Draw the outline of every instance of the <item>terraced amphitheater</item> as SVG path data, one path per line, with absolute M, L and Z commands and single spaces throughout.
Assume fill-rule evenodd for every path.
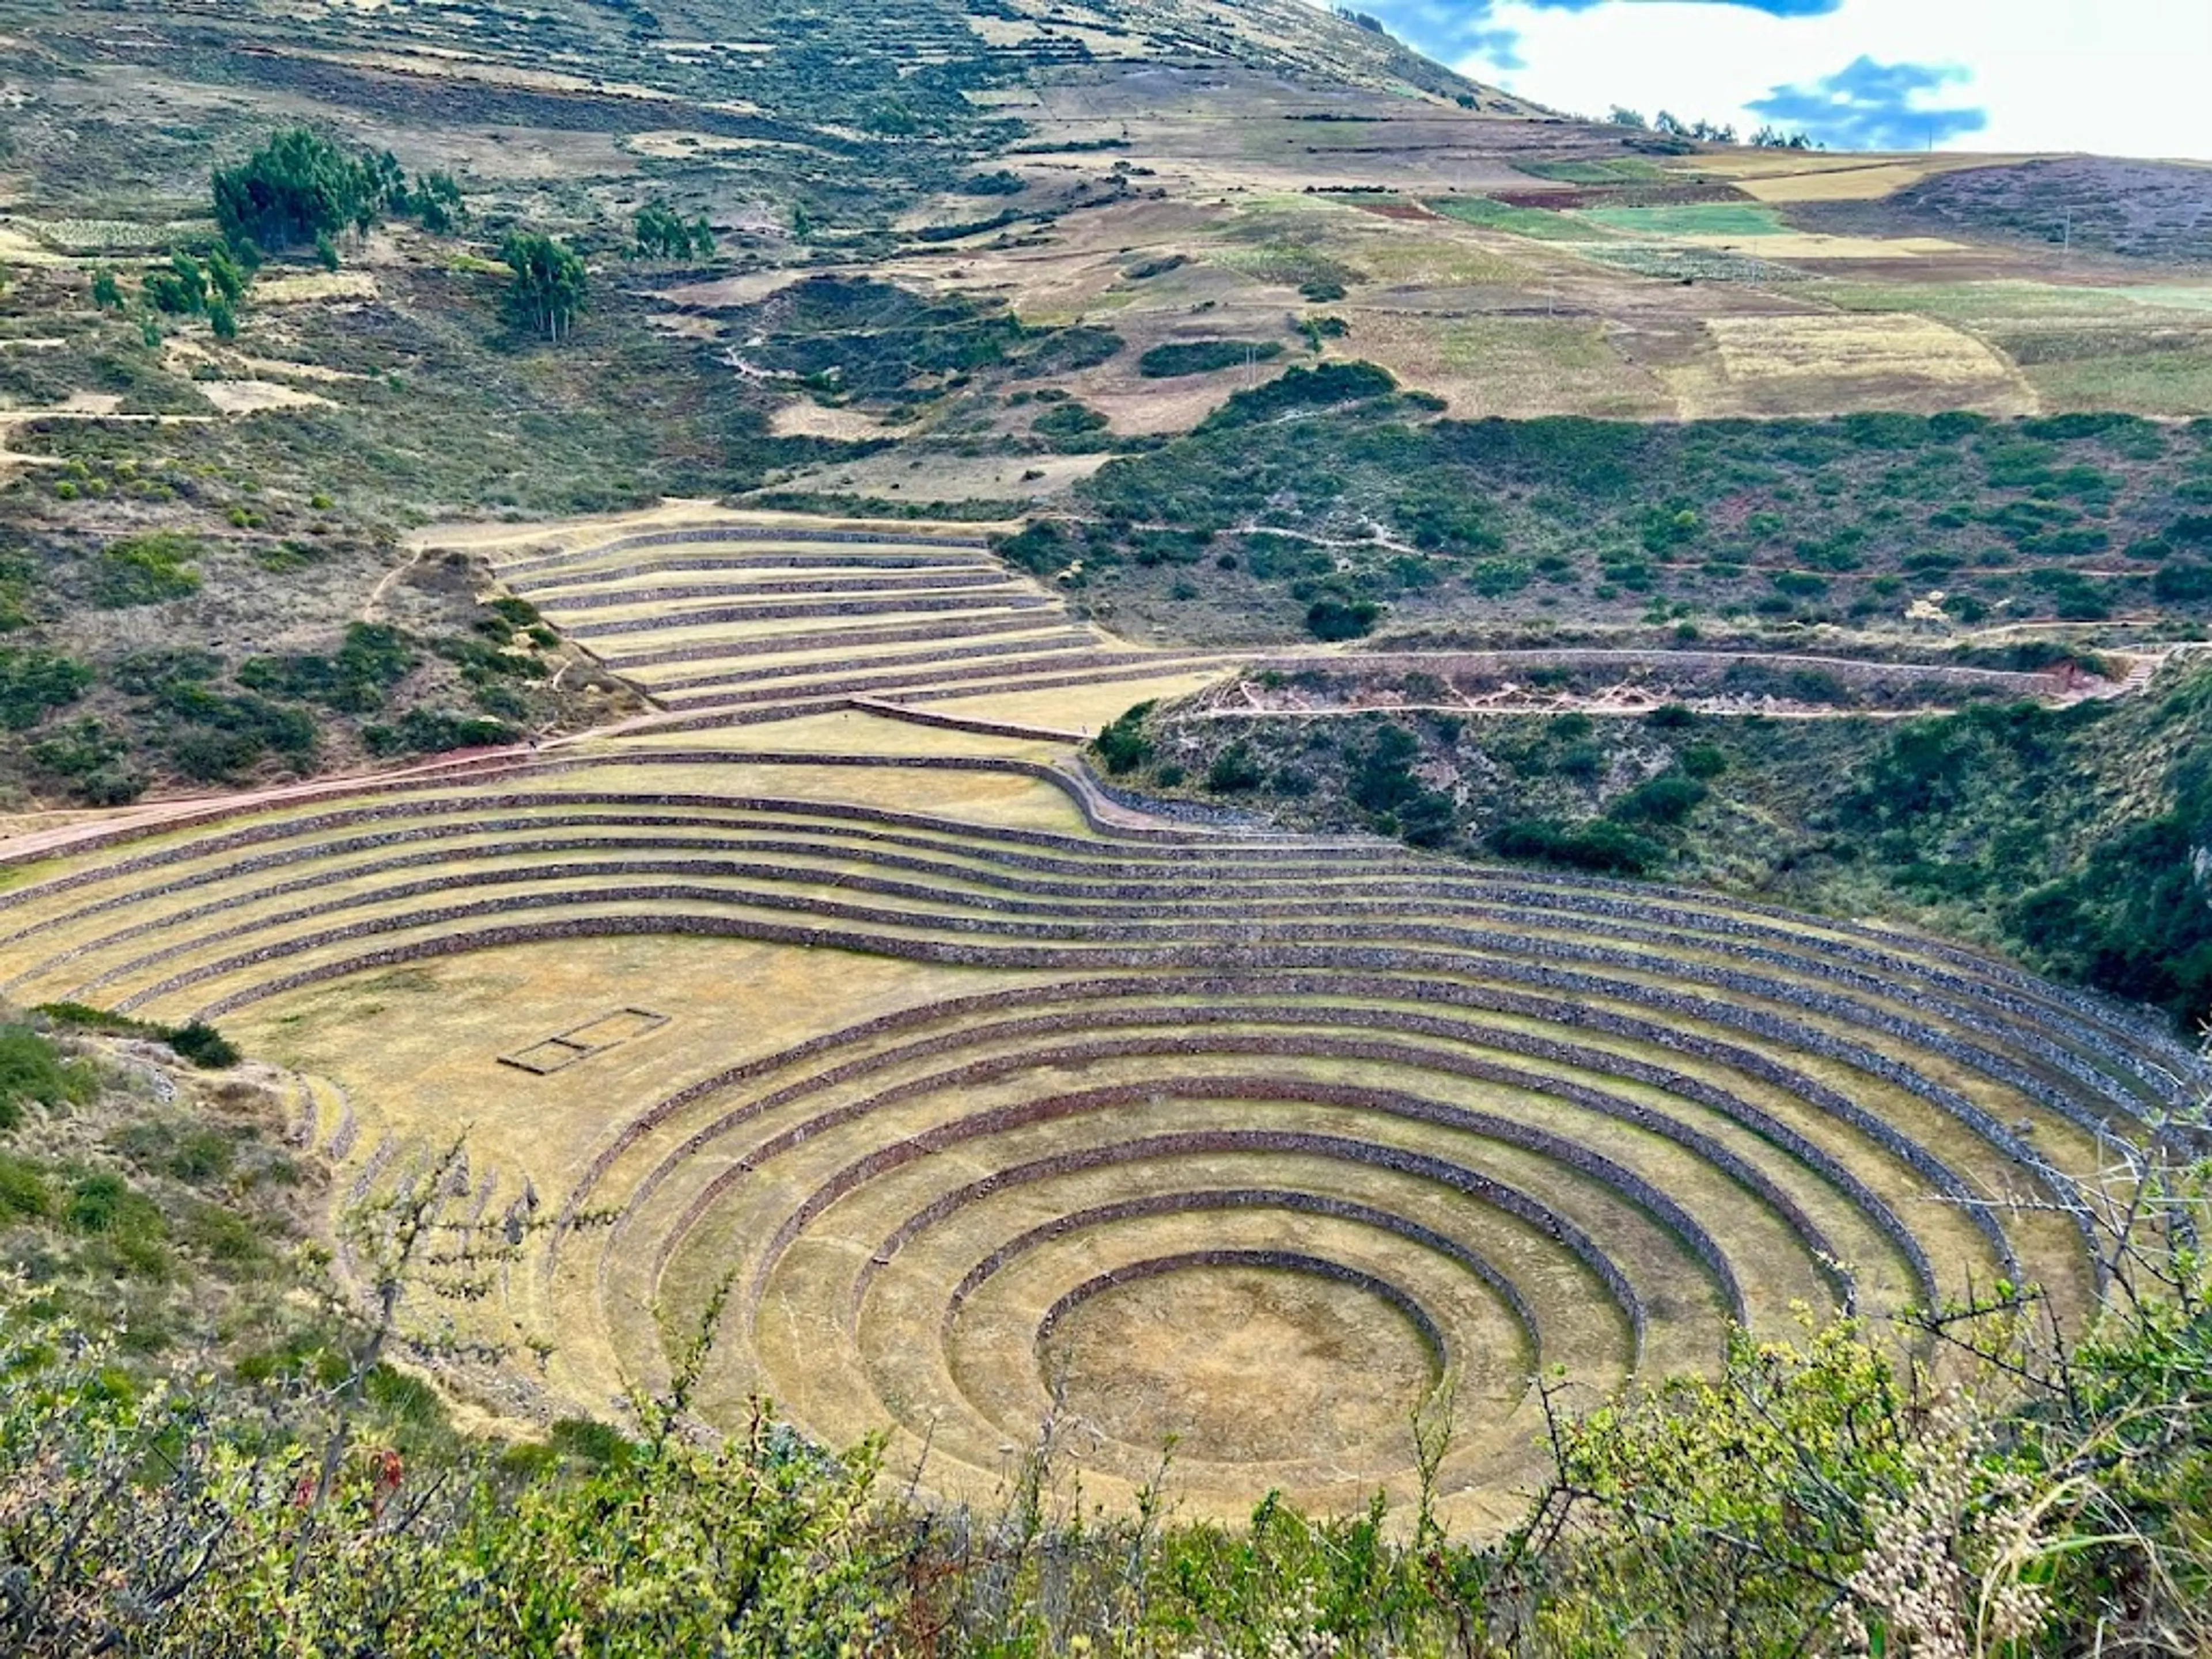
M 298 1076 L 299 1134 L 348 1170 L 341 1189 L 367 1198 L 464 1140 L 472 1227 L 520 1246 L 492 1295 L 422 1315 L 506 1362 L 471 1383 L 499 1410 L 620 1412 L 626 1389 L 659 1384 L 713 1308 L 720 1310 L 697 1408 L 735 1425 L 761 1395 L 830 1443 L 889 1429 L 894 1467 L 939 1494 L 988 1493 L 1049 1427 L 1092 1498 L 1124 1500 L 1172 1454 L 1171 1489 L 1198 1512 L 1237 1511 L 1268 1488 L 1333 1509 L 1419 1482 L 1414 1421 L 1431 1430 L 1447 1513 L 1474 1525 L 1504 1518 L 1539 1455 L 1537 1376 L 1557 1369 L 1582 1403 L 1642 1377 L 1713 1365 L 1733 1325 L 1780 1331 L 1803 1309 L 1881 1313 L 2001 1279 L 2039 1285 L 2061 1319 L 2079 1318 L 2099 1289 L 2069 1187 L 2175 1130 L 2207 1080 L 2191 1054 L 2144 1018 L 1927 937 L 1645 884 L 1474 867 L 1382 843 L 1159 818 L 1106 798 L 1062 739 L 1021 729 L 1049 704 L 1066 725 L 1206 665 L 1114 647 L 969 544 L 845 540 L 720 526 L 547 547 L 542 531 L 488 546 L 514 589 L 664 707 L 633 728 L 229 804 L 186 803 L 11 846 L 0 967 L 18 1004 L 77 1001 L 169 1022 L 204 1017 Z M 923 725 L 863 700 L 896 693 L 945 716 Z

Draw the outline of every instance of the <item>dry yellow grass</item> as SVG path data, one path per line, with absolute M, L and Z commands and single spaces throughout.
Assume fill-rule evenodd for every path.
M 586 754 L 632 750 L 678 742 L 686 749 L 725 750 L 734 757 L 763 751 L 895 757 L 932 755 L 988 757 L 1047 763 L 1064 757 L 1066 744 L 934 727 L 858 708 L 684 734 L 678 738 L 647 732 L 596 742 L 580 750 Z M 938 781 L 889 771 L 872 775 L 884 792 L 880 804 L 923 807 L 936 793 Z M 965 712 L 964 702 L 928 704 L 928 712 Z
M 626 764 L 614 781 L 629 790 L 678 793 L 709 787 L 729 793 L 932 812 L 956 817 L 974 823 L 1083 834 L 1082 817 L 1066 796 L 1047 785 L 1024 777 L 990 773 L 939 773 L 835 766 L 780 765 L 749 768 L 739 760 L 706 776 L 696 765 Z M 611 780 L 587 770 L 544 778 L 535 787 L 553 793 L 604 788 Z
M 1922 1290 L 1884 1215 L 1899 1216 L 1947 1274 L 1991 1276 L 2002 1259 L 1960 1206 L 1928 1203 L 1926 1176 L 1786 1073 L 1729 1058 L 1749 1042 L 1983 1184 L 2019 1173 L 1938 1100 L 1832 1045 L 1869 1044 L 2004 1124 L 2031 1117 L 2042 1156 L 2089 1170 L 2100 1149 L 1999 1074 L 1834 1006 L 1822 967 L 1760 954 L 1754 1000 L 1798 1023 L 1806 1047 L 1753 1036 L 1716 988 L 1753 965 L 1725 903 L 1680 895 L 1679 922 L 1648 930 L 1565 897 L 1568 878 L 1519 875 L 1554 898 L 1467 906 L 1481 880 L 1387 848 L 1261 848 L 1215 832 L 1164 845 L 1092 831 L 1068 793 L 1024 772 L 919 768 L 921 758 L 1064 764 L 1069 740 L 953 730 L 848 708 L 696 732 L 637 726 L 551 744 L 514 773 L 421 786 L 399 815 L 326 822 L 327 799 L 264 811 L 269 836 L 226 848 L 219 830 L 170 830 L 123 850 L 190 854 L 149 873 L 79 854 L 19 875 L 0 964 L 27 1000 L 85 992 L 173 1021 L 209 1008 L 253 1051 L 319 1079 L 320 1134 L 343 1134 L 347 1189 L 372 1193 L 460 1137 L 478 1220 L 526 1241 L 490 1296 L 436 1311 L 448 1336 L 515 1353 L 465 1381 L 502 1420 L 594 1409 L 658 1381 L 719 1285 L 736 1289 L 696 1404 L 709 1421 L 736 1421 L 759 1393 L 832 1442 L 890 1428 L 892 1468 L 951 1497 L 983 1497 L 1057 1398 L 1090 1496 L 1127 1502 L 1177 1436 L 1176 1492 L 1194 1514 L 1235 1516 L 1264 1487 L 1326 1510 L 1413 1492 L 1406 1419 L 1444 1381 L 1455 1435 L 1441 1480 L 1454 1525 L 1497 1523 L 1540 1454 L 1530 1372 L 1559 1362 L 1591 1402 L 1628 1376 L 1709 1365 L 1733 1302 L 1698 1240 L 1734 1266 L 1745 1317 L 1767 1329 L 1838 1295 L 1824 1255 L 1848 1263 L 1868 1307 L 1893 1308 Z M 821 529 L 823 521 L 672 501 L 652 511 L 557 525 L 433 528 L 417 550 L 464 545 L 511 568 L 557 620 L 562 595 L 662 599 L 573 612 L 605 623 L 755 584 L 803 602 L 806 570 L 881 570 L 933 527 L 848 522 L 895 538 L 866 550 L 793 535 L 680 546 L 729 561 L 705 572 L 668 571 L 610 539 L 662 528 Z M 1918 317 L 1717 315 L 1706 367 L 1717 389 L 1749 402 L 1778 378 L 1797 397 L 1913 348 Z M 1158 673 L 931 700 L 923 711 L 1078 732 L 1211 676 L 1164 661 Z M 1504 384 L 1617 371 L 1595 322 L 1457 319 L 1462 369 Z M 2064 1217 L 2027 1214 L 2005 1224 L 2063 1316 L 2094 1292 Z M 1012 579 L 963 589 L 926 561 L 868 595 L 865 626 L 905 629 L 908 599 L 969 592 L 982 612 L 1035 586 Z M 593 638 L 762 644 L 831 623 L 828 611 Z M 1566 1033 L 1507 957 L 1591 969 Z M 1857 976 L 1850 990 L 1971 1042 L 1979 1018 Z M 872 650 L 812 644 L 780 657 L 843 672 Z M 1796 949 L 1864 945 L 1842 921 L 1805 920 Z M 1496 929 L 1503 945 L 1411 937 L 1407 921 Z M 571 927 L 574 937 L 484 947 L 475 928 Z M 554 549 L 583 555 L 553 577 L 524 562 Z M 595 1053 L 561 1047 L 580 1030 L 623 1035 Z M 1004 998 L 985 1011 L 928 1006 L 979 993 Z M 951 562 L 969 582 L 988 557 L 964 549 Z M 1577 1158 L 1500 1125 L 1558 1133 Z M 623 931 L 714 927 L 724 938 Z
M 750 529 L 870 531 L 926 541 L 934 534 L 971 536 L 1018 530 L 1018 519 L 936 527 L 907 521 L 725 508 L 710 499 L 671 497 L 652 508 L 526 524 L 465 522 L 434 524 L 410 533 L 404 544 L 412 549 L 458 548 L 514 557 L 595 546 L 621 537 L 659 530 L 726 526 Z
M 337 299 L 374 299 L 380 292 L 374 273 L 355 270 L 332 272 L 297 272 L 258 280 L 251 295 L 255 303 L 280 305 Z
M 1706 156 L 1677 165 L 1681 170 L 1728 179 L 1759 201 L 1777 203 L 1881 199 L 1941 173 L 2034 159 L 2022 155 L 1907 155 L 1887 157 L 1863 153 L 1810 154 L 1790 151 L 1751 151 Z
M 852 1018 L 957 994 L 976 975 L 778 945 L 663 937 L 522 945 L 412 965 L 257 1004 L 232 1022 L 255 1052 L 286 1066 L 332 1078 L 399 1133 L 434 1138 L 466 1128 L 473 1156 L 550 1195 L 564 1191 L 617 1121 L 611 1103 L 647 1101 L 753 1054 L 771 1053 Z M 668 1025 L 558 1073 L 539 1077 L 500 1064 L 500 1056 L 627 1005 L 670 1016 Z
M 72 263 L 69 256 L 58 252 L 33 236 L 17 229 L 0 219 L 0 262 L 26 265 L 58 266 Z
M 1525 417 L 1569 408 L 1596 417 L 1645 418 L 1672 412 L 1668 392 L 1648 371 L 1628 364 L 1613 347 L 1602 321 L 1587 317 L 1449 317 L 1362 307 L 1350 312 L 1352 336 L 1331 355 L 1373 361 L 1392 370 L 1404 382 L 1448 398 L 1454 418 Z
M 1753 258 L 1783 263 L 1793 261 L 1893 259 L 1907 260 L 1963 251 L 1962 245 L 1938 238 L 1851 236 L 1799 233 L 1786 233 L 1751 238 L 1689 234 L 1671 240 L 1683 246 L 1732 251 Z
M 1886 398 L 1892 407 L 1920 407 L 1923 403 L 2007 414 L 2034 412 L 2038 401 L 2009 363 L 1990 348 L 1965 332 L 1922 317 L 1797 314 L 1760 317 L 1716 317 L 1705 324 L 1716 350 L 1712 359 L 1663 370 L 1687 417 L 1850 410 Z

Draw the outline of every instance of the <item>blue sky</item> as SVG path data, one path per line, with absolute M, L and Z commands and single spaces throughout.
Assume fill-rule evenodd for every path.
M 2068 150 L 2212 160 L 2212 0 L 1354 0 L 1403 40 L 1474 76 L 1556 107 L 1601 115 L 1617 102 L 1650 114 L 1663 106 L 1681 118 L 1804 129 L 1837 148 Z

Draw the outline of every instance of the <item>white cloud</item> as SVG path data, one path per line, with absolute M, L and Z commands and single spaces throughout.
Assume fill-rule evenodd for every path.
M 1923 106 L 1982 108 L 1988 125 L 1944 147 L 1984 151 L 2081 149 L 2118 155 L 2212 158 L 2212 0 L 1849 0 L 1828 15 L 1785 19 L 1744 6 L 1676 0 L 1609 0 L 1578 12 L 1500 0 L 1485 21 L 1516 35 L 1517 68 L 1478 54 L 1460 65 L 1465 71 L 1553 106 L 1601 114 L 1616 101 L 1650 113 L 1662 106 L 1683 118 L 1759 125 L 1748 105 L 1778 88 L 1818 83 L 1859 58 L 1960 69 L 1964 77 L 1924 97 Z

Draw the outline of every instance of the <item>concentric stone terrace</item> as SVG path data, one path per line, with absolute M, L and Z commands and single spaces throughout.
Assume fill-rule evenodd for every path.
M 1102 1498 L 1148 1479 L 1173 1443 L 1172 1486 L 1196 1507 L 1232 1510 L 1272 1486 L 1331 1505 L 1413 1481 L 1413 1419 L 1450 1429 L 1441 1481 L 1466 1514 L 1503 1506 L 1537 1428 L 1531 1377 L 1559 1365 L 1589 1398 L 1632 1376 L 1711 1364 L 1732 1322 L 1786 1328 L 1798 1306 L 1882 1310 L 2001 1276 L 2035 1280 L 2072 1317 L 2096 1291 L 2084 1237 L 2052 1194 L 2189 1103 L 2200 1082 L 2189 1054 L 2134 1017 L 1927 939 L 1661 889 L 1471 868 L 1377 844 L 1210 832 L 1116 812 L 1048 744 L 916 728 L 851 713 L 708 735 L 639 734 L 119 837 L 18 872 L 0 921 L 0 963 L 17 1001 L 82 1000 L 173 1020 L 201 1013 L 302 1072 L 302 1133 L 333 1143 L 365 1193 L 427 1146 L 467 1133 L 480 1219 L 528 1241 L 499 1297 L 458 1316 L 486 1341 L 553 1349 L 535 1401 L 599 1410 L 657 1379 L 720 1297 L 701 1409 L 732 1421 L 761 1394 L 831 1441 L 892 1429 L 895 1459 L 945 1492 L 988 1489 L 1047 1423 Z

